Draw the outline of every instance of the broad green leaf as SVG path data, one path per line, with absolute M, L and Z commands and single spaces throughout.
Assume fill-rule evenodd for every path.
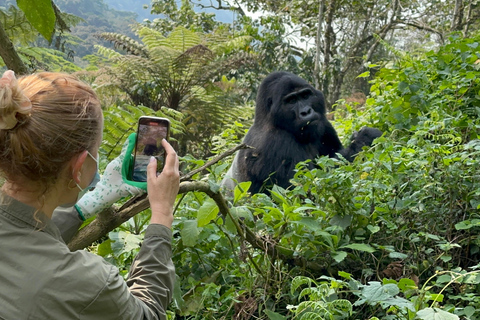
M 198 227 L 202 227 L 208 224 L 212 220 L 216 218 L 219 212 L 219 211 L 218 207 L 213 199 L 209 198 L 208 198 L 199 209 L 198 211 L 197 218 Z
M 112 242 L 111 247 L 113 253 L 117 257 L 124 253 L 129 252 L 136 249 L 140 247 L 140 243 L 143 239 L 143 235 L 136 235 L 129 232 L 123 231 L 117 232 L 110 232 L 109 236 Z
M 235 203 L 244 197 L 247 193 L 251 185 L 251 181 L 246 181 L 238 184 L 234 189 L 234 203 Z
M 353 243 L 355 244 L 351 244 L 340 247 L 343 248 L 347 248 L 355 250 L 362 251 L 366 252 L 371 253 L 375 252 L 375 249 L 369 245 L 367 244 Z
M 399 280 L 398 285 L 399 288 L 402 292 L 408 289 L 416 289 L 417 287 L 417 286 L 413 280 L 407 278 L 403 278 Z
M 17 4 L 20 9 L 24 12 L 26 18 L 39 33 L 46 39 L 50 42 L 54 30 L 56 18 L 55 15 L 51 0 L 17 0 Z
M 466 306 L 463 310 L 464 314 L 469 318 L 471 318 L 476 311 L 476 309 L 474 307 L 470 306 Z
M 240 206 L 238 207 L 233 207 L 231 208 L 231 212 L 234 217 L 238 219 L 241 218 L 246 220 L 244 221 L 253 222 L 254 222 L 254 218 L 252 213 L 248 207 L 244 206 Z
M 338 274 L 341 277 L 345 279 L 350 280 L 352 279 L 351 274 L 343 271 L 339 271 Z
M 389 255 L 390 258 L 395 259 L 405 259 L 409 256 L 407 255 L 402 253 L 396 252 L 390 252 Z
M 343 251 L 336 251 L 338 252 L 333 252 L 332 255 L 333 259 L 338 263 L 342 261 L 347 257 L 347 253 Z
M 184 245 L 188 247 L 192 247 L 196 245 L 199 233 L 199 230 L 197 226 L 197 220 L 188 220 L 184 222 L 184 226 L 183 228 L 180 232 L 182 239 Z
M 111 254 L 113 253 L 111 245 L 112 240 L 110 239 L 107 240 L 102 242 L 97 248 L 97 254 L 103 257 L 108 256 L 106 255 Z
M 362 290 L 362 295 L 363 299 L 356 302 L 355 305 L 359 305 L 366 302 L 372 304 L 382 302 L 397 295 L 400 291 L 396 284 L 387 284 L 383 285 L 379 282 L 375 281 L 370 281 Z
M 445 311 L 438 308 L 427 308 L 417 312 L 417 317 L 424 320 L 457 320 L 460 318 L 459 317 L 455 315 Z

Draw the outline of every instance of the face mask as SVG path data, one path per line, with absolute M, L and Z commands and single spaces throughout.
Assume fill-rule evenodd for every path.
M 77 184 L 76 184 L 80 191 L 77 197 L 77 201 L 76 202 L 85 195 L 86 192 L 91 191 L 95 188 L 96 184 L 99 182 L 100 178 L 98 170 L 98 160 L 95 158 L 87 151 L 88 155 L 95 161 L 97 165 L 96 168 L 96 172 L 94 177 L 90 184 L 85 188 L 83 189 Z

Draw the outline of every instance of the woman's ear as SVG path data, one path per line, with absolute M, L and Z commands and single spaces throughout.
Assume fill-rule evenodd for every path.
M 85 150 L 78 155 L 73 158 L 72 158 L 71 162 L 72 174 L 72 179 L 78 184 L 80 184 L 81 174 L 81 170 L 84 163 L 87 157 L 88 154 L 89 153 Z

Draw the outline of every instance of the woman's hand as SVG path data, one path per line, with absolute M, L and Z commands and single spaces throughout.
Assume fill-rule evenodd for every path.
M 147 167 L 147 188 L 150 205 L 152 212 L 151 223 L 161 224 L 171 228 L 173 221 L 173 208 L 179 189 L 179 182 L 180 178 L 179 171 L 179 161 L 176 153 L 172 146 L 163 138 L 162 144 L 166 152 L 165 165 L 162 172 L 157 177 L 157 161 L 153 156 L 150 160 L 150 162 Z

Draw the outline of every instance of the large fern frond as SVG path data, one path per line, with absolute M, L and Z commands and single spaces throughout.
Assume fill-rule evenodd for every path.
M 116 49 L 120 49 L 125 51 L 126 53 L 139 56 L 148 57 L 148 52 L 144 45 L 129 37 L 125 35 L 114 33 L 109 32 L 100 33 L 95 35 L 98 38 L 108 41 L 112 43 Z
M 168 37 L 173 48 L 174 48 L 183 52 L 201 43 L 201 39 L 199 34 L 195 32 L 189 30 L 183 27 L 176 27 Z
M 95 45 L 94 48 L 98 50 L 96 51 L 103 56 L 109 59 L 112 59 L 121 57 L 122 55 L 116 51 L 112 49 L 99 45 Z

